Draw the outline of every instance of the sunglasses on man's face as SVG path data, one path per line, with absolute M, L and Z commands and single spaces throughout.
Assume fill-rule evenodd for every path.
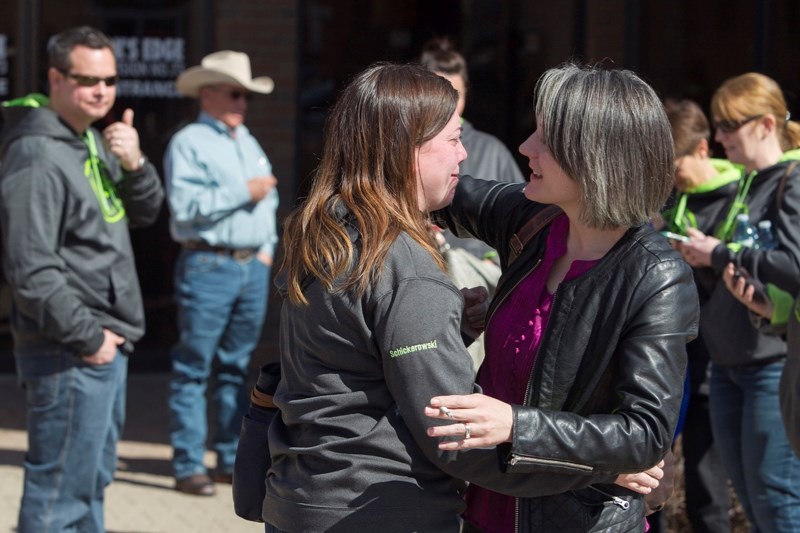
M 244 89 L 238 88 L 229 88 L 225 86 L 210 86 L 210 89 L 215 92 L 221 93 L 227 96 L 231 100 L 236 101 L 242 99 L 249 102 L 251 98 L 251 93 Z
M 102 82 L 108 87 L 112 87 L 115 86 L 118 80 L 118 76 L 116 75 L 104 78 L 64 72 L 64 76 L 74 80 L 80 87 L 93 87 Z
M 714 128 L 724 133 L 732 133 L 736 131 L 746 124 L 755 120 L 760 119 L 764 115 L 755 115 L 737 121 L 731 120 L 726 120 L 714 121 Z
M 243 99 L 249 102 L 251 98 L 251 94 L 249 92 L 242 90 L 234 89 L 227 93 L 228 97 L 232 100 L 238 100 Z

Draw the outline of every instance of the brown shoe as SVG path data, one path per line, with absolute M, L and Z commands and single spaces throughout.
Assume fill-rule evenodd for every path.
M 213 482 L 209 476 L 205 474 L 195 474 L 188 477 L 176 480 L 175 489 L 176 490 L 187 494 L 201 496 L 212 496 L 216 494 L 216 490 Z
M 212 472 L 210 476 L 211 480 L 216 483 L 224 484 L 228 484 L 228 485 L 232 484 L 232 477 L 233 477 L 232 473 Z

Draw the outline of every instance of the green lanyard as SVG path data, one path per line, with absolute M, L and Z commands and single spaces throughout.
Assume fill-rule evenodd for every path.
M 85 164 L 84 172 L 97 199 L 104 218 L 108 223 L 114 223 L 122 220 L 125 216 L 124 204 L 117 194 L 116 187 L 108 176 L 108 170 L 99 156 L 95 139 L 92 131 L 87 129 L 83 139 L 89 150 L 89 157 Z
M 670 218 L 669 222 L 670 230 L 681 234 L 686 235 L 687 227 L 697 227 L 695 216 L 691 212 L 686 209 L 689 195 L 685 193 L 679 193 L 675 207 L 667 211 L 665 215 Z
M 744 213 L 749 214 L 749 209 L 745 201 L 749 192 L 750 187 L 757 171 L 753 170 L 749 175 L 742 174 L 739 181 L 739 185 L 736 196 L 727 214 L 725 221 L 715 233 L 716 237 L 725 242 L 729 242 L 732 236 L 731 235 L 735 222 L 736 216 L 740 213 Z

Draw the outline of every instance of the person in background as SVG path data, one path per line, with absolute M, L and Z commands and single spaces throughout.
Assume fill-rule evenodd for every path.
M 687 228 L 696 228 L 705 233 L 712 233 L 735 193 L 742 168 L 722 159 L 712 159 L 709 144 L 711 132 L 707 118 L 698 104 L 688 99 L 677 100 L 667 99 L 664 106 L 670 123 L 675 151 L 674 178 L 675 196 L 672 207 L 662 213 L 665 229 L 685 237 Z M 725 533 L 730 532 L 728 479 L 711 432 L 708 402 L 708 376 L 710 357 L 703 340 L 702 328 L 697 338 L 687 345 L 688 367 L 688 404 L 681 432 L 684 467 L 686 512 L 693 529 L 696 533 L 707 532 Z M 694 277 L 698 292 L 701 314 L 720 275 L 709 267 L 694 268 Z
M 447 79 L 459 93 L 457 112 L 461 120 L 462 131 L 461 140 L 470 157 L 461 164 L 459 171 L 461 175 L 468 175 L 482 179 L 520 183 L 525 181 L 513 156 L 507 147 L 495 136 L 476 129 L 468 120 L 463 117 L 469 82 L 467 65 L 464 56 L 456 50 L 448 38 L 433 38 L 424 45 L 420 58 L 420 65 Z M 444 242 L 440 242 L 444 255 L 447 260 L 450 277 L 458 287 L 484 286 L 490 294 L 495 290 L 501 272 L 496 262 L 496 251 L 477 239 L 466 238 L 462 239 L 445 229 L 441 233 Z M 484 343 L 482 335 L 468 348 L 476 370 L 484 357 Z
M 457 111 L 461 121 L 462 131 L 462 143 L 470 155 L 462 164 L 459 170 L 461 175 L 468 175 L 483 179 L 521 183 L 525 180 L 511 152 L 497 137 L 477 129 L 463 116 L 466 105 L 469 81 L 467 64 L 462 54 L 457 51 L 450 40 L 446 38 L 433 38 L 424 45 L 420 58 L 420 64 L 429 70 L 447 79 L 458 92 L 459 97 Z
M 11 325 L 18 382 L 26 389 L 28 445 L 25 461 L 25 479 L 17 532 L 24 533 L 67 531 L 104 532 L 104 490 L 114 477 L 117 444 L 124 424 L 128 356 L 145 331 L 144 308 L 128 229 L 152 224 L 160 212 L 164 194 L 158 174 L 141 151 L 132 109 L 125 109 L 121 119 L 100 132 L 90 126 L 107 115 L 115 102 L 117 71 L 112 42 L 99 30 L 81 25 L 54 35 L 48 46 L 49 101 L 35 98 L 4 110 L 10 115 L 0 142 L 0 222 L 3 244 L 3 267 L 12 291 Z
M 679 245 L 684 257 L 694 267 L 712 267 L 719 272 L 730 268 L 743 269 L 762 284 L 772 284 L 777 287 L 794 287 L 800 277 L 800 226 L 797 214 L 800 210 L 800 169 L 795 160 L 799 152 L 790 150 L 800 147 L 800 124 L 791 120 L 782 91 L 776 81 L 759 73 L 747 73 L 726 80 L 716 91 L 711 101 L 711 113 L 717 141 L 724 147 L 728 160 L 744 167 L 735 197 L 713 236 L 691 228 L 687 230 L 691 240 Z M 710 395 L 710 415 L 714 441 L 749 522 L 758 531 L 795 531 L 800 523 L 800 459 L 793 454 L 781 422 L 778 395 L 779 383 L 786 359 L 787 347 L 784 339 L 770 331 L 754 327 L 747 310 L 720 280 L 714 288 L 702 314 L 700 327 L 711 358 Z M 770 220 L 776 243 L 776 247 L 749 247 L 734 241 L 734 222 L 739 214 L 747 214 L 751 223 Z
M 415 65 L 377 64 L 360 73 L 346 87 L 329 114 L 322 157 L 306 200 L 287 219 L 284 236 L 286 254 L 278 284 L 285 298 L 281 315 L 281 369 L 270 378 L 262 373 L 259 384 L 277 383 L 275 390 L 255 390 L 253 397 L 272 412 L 268 438 L 271 464 L 265 478 L 256 479 L 250 491 L 266 495 L 258 510 L 268 532 L 307 531 L 458 532 L 464 503 L 460 493 L 464 479 L 510 493 L 529 496 L 584 486 L 593 482 L 618 480 L 619 471 L 637 472 L 660 461 L 657 449 L 640 450 L 635 459 L 612 464 L 597 459 L 603 466 L 573 469 L 565 475 L 513 476 L 500 472 L 496 450 L 442 451 L 426 434 L 425 406 L 434 391 L 472 392 L 474 375 L 462 336 L 463 296 L 445 274 L 445 264 L 430 233 L 429 211 L 446 206 L 451 200 L 466 153 L 460 141 L 461 123 L 456 109 L 457 93 L 445 79 Z M 244 465 L 262 463 L 260 457 L 236 457 Z M 543 428 L 542 440 L 553 433 Z
M 478 483 L 467 488 L 466 530 L 490 532 L 635 531 L 645 527 L 645 498 L 603 482 L 571 491 L 559 486 L 564 475 L 618 468 L 635 472 L 669 454 L 679 417 L 686 364 L 685 346 L 697 333 L 698 302 L 691 269 L 649 223 L 662 207 L 672 187 L 674 153 L 669 123 L 655 91 L 632 72 L 569 64 L 546 71 L 536 86 L 537 129 L 519 148 L 529 160 L 531 176 L 526 186 L 461 177 L 450 208 L 434 213 L 433 219 L 457 234 L 478 237 L 498 251 L 504 273 L 486 317 L 486 355 L 477 380 L 484 394 L 435 396 L 425 411 L 430 418 L 457 423 L 434 426 L 427 433 L 446 451 L 497 446 L 505 475 L 539 474 L 553 494 L 530 498 L 509 497 Z M 540 230 L 512 249 L 529 222 L 540 221 Z
M 170 141 L 164 160 L 172 238 L 182 246 L 175 268 L 175 278 L 179 339 L 173 348 L 169 403 L 171 440 L 174 452 L 172 461 L 177 490 L 189 494 L 206 496 L 215 494 L 214 482 L 230 483 L 242 417 L 249 403 L 245 387 L 251 355 L 258 342 L 265 317 L 272 260 L 277 238 L 276 210 L 278 205 L 277 182 L 266 154 L 244 123 L 251 93 L 269 94 L 275 86 L 269 77 L 252 78 L 249 57 L 242 52 L 220 51 L 204 57 L 200 65 L 186 70 L 175 80 L 179 94 L 199 99 L 200 112 L 195 122 L 178 131 Z M 211 376 L 216 416 L 213 448 L 216 453 L 216 468 L 210 477 L 203 461 L 207 439 L 206 390 Z
M 800 456 L 800 296 L 796 296 L 793 302 L 789 302 L 784 291 L 768 284 L 768 293 L 760 298 L 756 297 L 757 285 L 749 282 L 747 278 L 737 274 L 734 265 L 729 265 L 722 275 L 728 290 L 753 313 L 754 323 L 760 327 L 770 329 L 773 333 L 785 336 L 787 343 L 787 359 L 781 377 L 779 388 L 779 399 L 784 428 L 791 446 L 795 454 Z M 800 290 L 800 282 L 785 288 L 797 294 Z

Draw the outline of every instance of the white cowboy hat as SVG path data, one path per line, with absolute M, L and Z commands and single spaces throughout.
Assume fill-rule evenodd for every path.
M 242 87 L 250 91 L 265 94 L 271 93 L 274 88 L 274 81 L 268 76 L 252 78 L 249 56 L 245 53 L 227 50 L 223 50 L 208 55 L 203 58 L 200 66 L 191 67 L 180 74 L 176 81 L 176 89 L 180 94 L 191 97 L 198 97 L 199 89 L 204 86 L 218 84 L 228 84 Z

